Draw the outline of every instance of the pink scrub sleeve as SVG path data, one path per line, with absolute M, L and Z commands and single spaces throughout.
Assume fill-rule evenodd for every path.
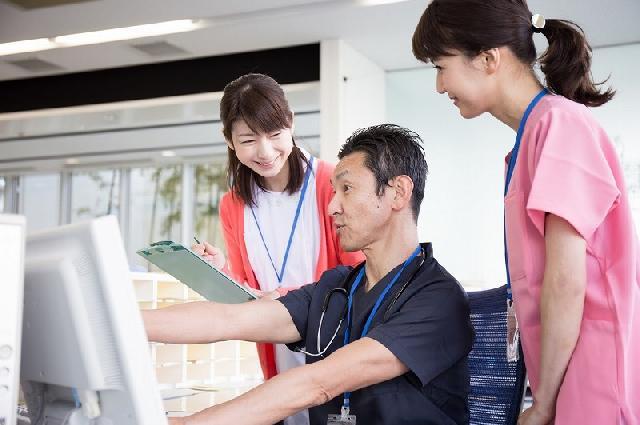
M 527 212 L 539 233 L 544 236 L 544 217 L 547 212 L 558 216 L 570 223 L 585 240 L 589 239 L 613 207 L 617 204 L 620 194 L 604 151 L 597 136 L 598 133 L 583 116 L 557 108 L 552 108 L 542 116 L 537 126 L 537 140 L 541 141 L 535 153 L 535 159 L 537 163 L 527 204 Z

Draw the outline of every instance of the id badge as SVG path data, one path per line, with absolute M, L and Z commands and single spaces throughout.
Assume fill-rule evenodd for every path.
M 514 306 L 512 300 L 507 300 L 507 352 L 506 354 L 508 362 L 514 362 L 519 360 L 519 341 L 520 337 L 519 328 Z
M 356 417 L 357 416 L 353 415 L 329 414 L 328 419 L 327 425 L 356 425 Z

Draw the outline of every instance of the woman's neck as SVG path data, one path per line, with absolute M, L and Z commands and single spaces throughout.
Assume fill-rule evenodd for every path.
M 262 181 L 264 186 L 268 191 L 273 192 L 283 192 L 288 185 L 289 181 L 289 159 L 285 162 L 280 171 L 277 175 L 268 177 L 262 177 Z
M 517 131 L 525 111 L 529 104 L 540 91 L 543 87 L 532 72 L 530 73 L 526 72 L 518 78 L 510 79 L 503 85 L 497 100 L 495 108 L 490 111 L 492 115 L 515 131 Z

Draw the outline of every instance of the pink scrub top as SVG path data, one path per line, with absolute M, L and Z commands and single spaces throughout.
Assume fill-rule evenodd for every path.
M 516 164 L 505 200 L 506 240 L 509 257 L 509 270 L 528 374 L 534 397 L 539 383 L 541 348 L 540 303 L 545 261 L 544 222 L 545 214 L 550 213 L 562 218 L 571 224 L 587 243 L 587 282 L 584 309 L 579 338 L 569 364 L 557 399 L 555 424 L 620 424 L 631 425 L 640 424 L 640 277 L 638 240 L 631 213 L 622 170 L 613 144 L 586 107 L 559 96 L 547 95 L 542 98 L 532 111 L 526 123 Z

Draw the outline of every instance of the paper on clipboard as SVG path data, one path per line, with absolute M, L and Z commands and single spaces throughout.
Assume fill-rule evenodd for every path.
M 137 251 L 138 254 L 188 286 L 207 300 L 227 304 L 237 304 L 257 299 L 254 295 L 234 281 L 234 280 L 205 261 L 201 257 L 182 245 L 172 241 L 159 241 L 152 244 L 148 247 Z

